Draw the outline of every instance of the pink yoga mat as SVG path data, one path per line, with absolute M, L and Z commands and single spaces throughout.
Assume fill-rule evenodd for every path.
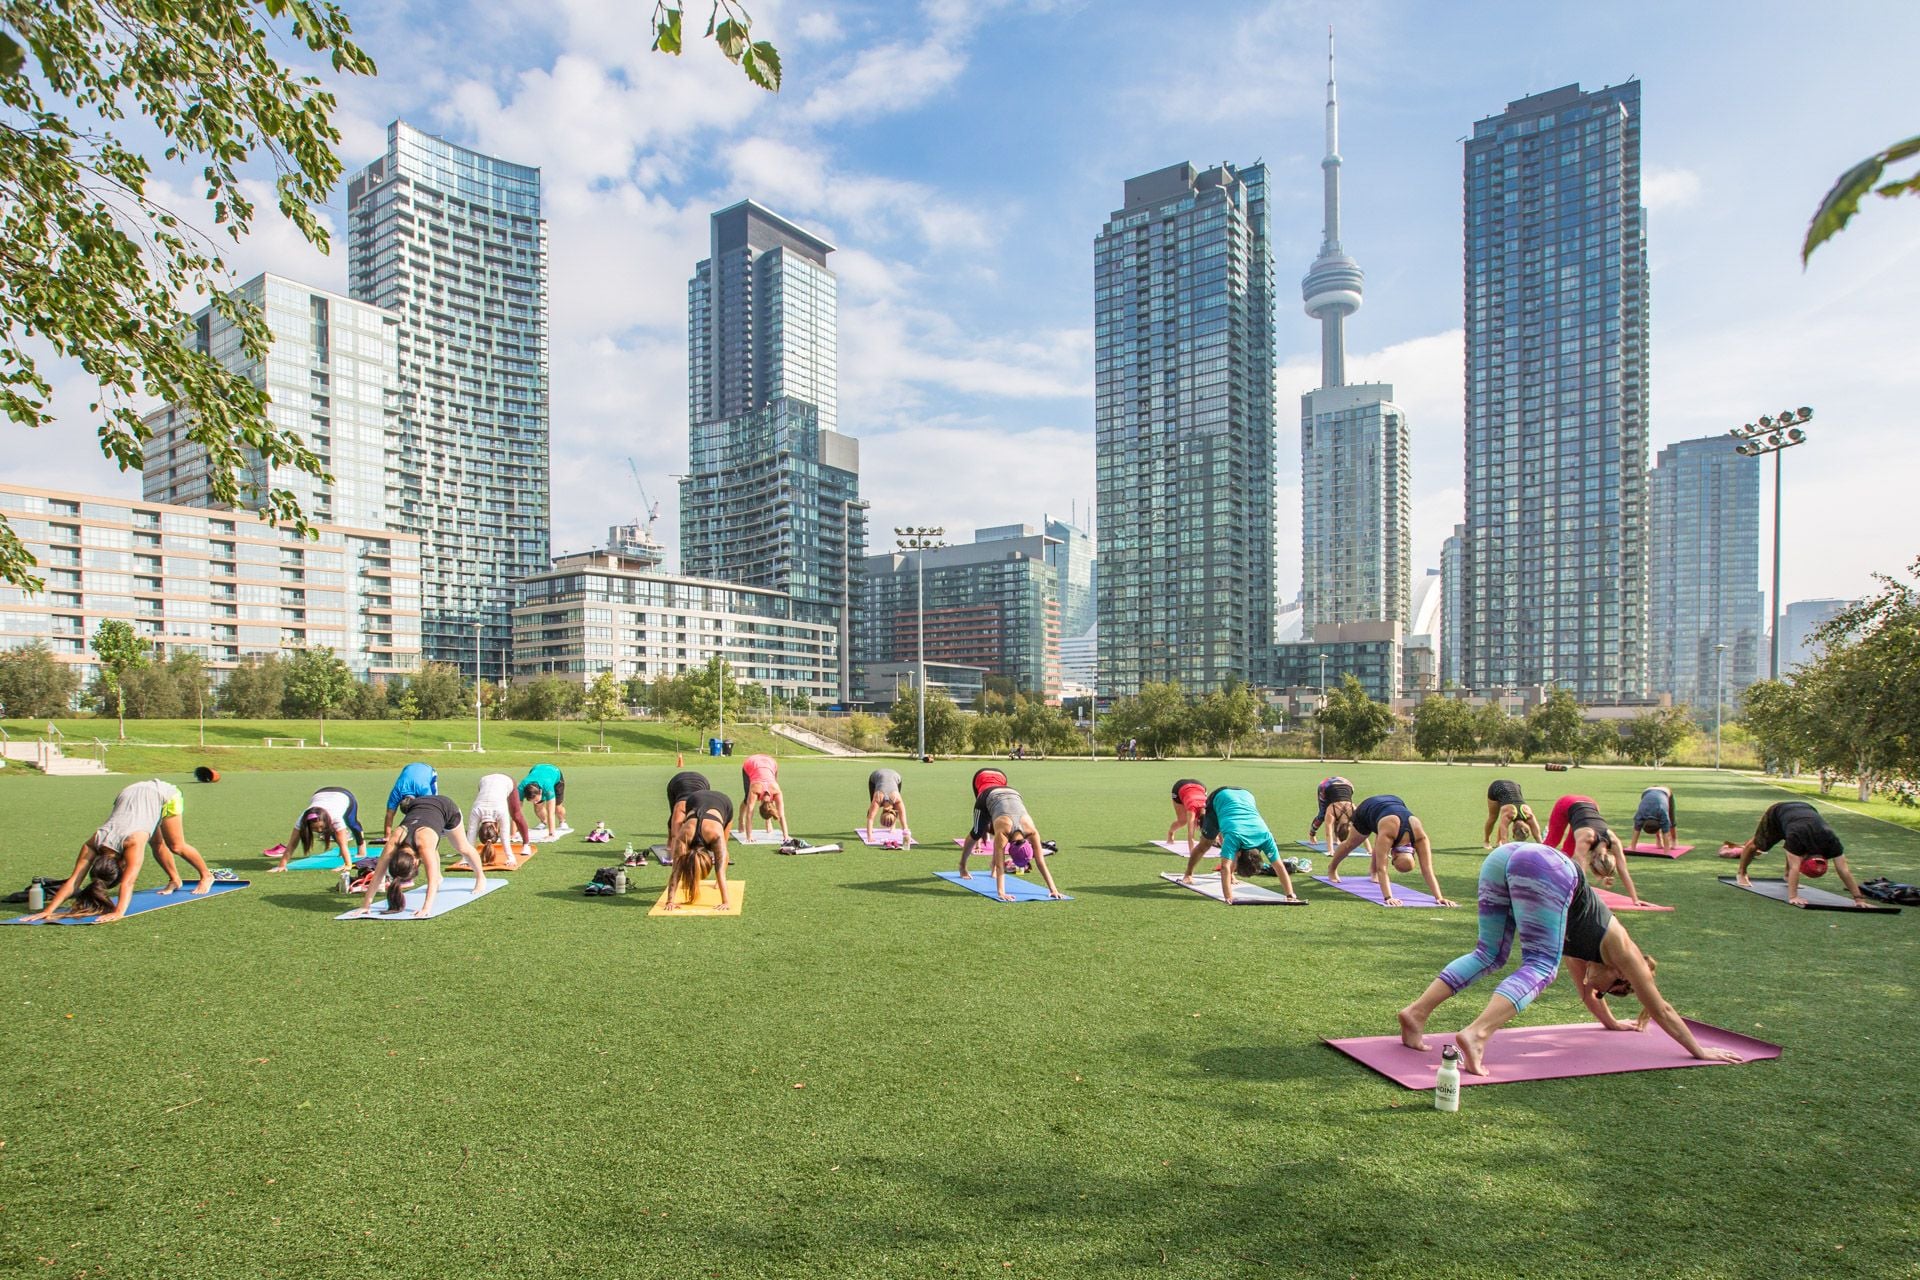
M 1369 876 L 1348 874 L 1336 883 L 1325 876 L 1312 876 L 1313 880 L 1377 905 L 1385 906 L 1379 887 Z M 1434 907 L 1438 905 L 1424 889 L 1416 888 L 1402 880 L 1394 885 L 1395 895 L 1401 907 Z
M 1662 850 L 1656 847 L 1642 845 L 1637 843 L 1626 847 L 1625 852 L 1631 855 L 1672 859 L 1680 857 L 1693 849 L 1694 845 L 1677 844 L 1670 850 Z
M 1461 1074 L 1462 1085 L 1497 1084 L 1671 1068 L 1728 1065 L 1697 1060 L 1656 1025 L 1638 1033 L 1610 1031 L 1595 1022 L 1505 1029 L 1493 1036 L 1484 1061 L 1490 1075 Z M 1453 1041 L 1452 1035 L 1428 1033 L 1426 1051 L 1409 1050 L 1397 1035 L 1325 1040 L 1328 1045 L 1408 1089 L 1423 1090 L 1434 1086 L 1443 1046 Z M 1749 1061 L 1779 1058 L 1780 1046 L 1688 1019 L 1686 1023 L 1703 1047 L 1730 1049 Z
M 1675 908 L 1645 902 L 1641 905 L 1635 905 L 1630 898 L 1606 889 L 1595 889 L 1596 893 L 1604 905 L 1612 911 L 1671 911 Z

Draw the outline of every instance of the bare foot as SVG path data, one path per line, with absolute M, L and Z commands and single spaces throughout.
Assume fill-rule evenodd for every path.
M 1483 1054 L 1487 1040 L 1485 1035 L 1474 1033 L 1470 1027 L 1459 1031 L 1454 1038 L 1461 1057 L 1462 1068 L 1470 1074 L 1481 1075 L 1490 1074 L 1483 1063 Z
M 1424 1036 L 1425 1017 L 1415 1016 L 1412 1005 L 1397 1011 L 1397 1018 L 1403 1043 L 1411 1049 L 1424 1051 L 1427 1047 Z
M 156 891 L 163 896 L 170 895 L 183 887 L 183 882 L 179 880 L 174 880 Z
M 288 870 L 287 865 L 281 864 L 269 867 L 267 873 L 280 873 Z
M 192 891 L 192 896 L 202 896 L 208 894 L 215 883 L 214 877 L 210 874 L 200 880 L 196 887 Z

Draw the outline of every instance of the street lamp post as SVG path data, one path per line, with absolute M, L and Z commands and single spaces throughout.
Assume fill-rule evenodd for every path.
M 1721 734 L 1724 703 L 1724 653 L 1727 646 L 1723 643 L 1717 643 L 1715 647 L 1716 657 L 1716 710 L 1714 768 L 1719 771 L 1721 765 Z
M 482 640 L 482 624 L 478 621 L 474 624 L 475 644 L 475 706 L 476 728 L 475 751 L 479 752 L 483 750 L 482 699 L 483 667 L 481 646 Z
M 1781 412 L 1778 418 L 1763 416 L 1757 422 L 1728 430 L 1728 435 L 1742 442 L 1736 446 L 1736 453 L 1755 458 L 1771 453 L 1775 458 L 1774 533 L 1773 540 L 1772 615 L 1770 622 L 1770 679 L 1779 679 L 1779 637 L 1781 610 L 1782 476 L 1781 453 L 1786 449 L 1806 442 L 1808 435 L 1803 428 L 1813 415 L 1812 408 L 1802 407 Z
M 917 583 L 917 732 L 918 758 L 924 761 L 926 757 L 925 712 L 926 671 L 924 617 L 924 554 L 926 550 L 943 546 L 944 527 L 895 527 L 896 544 L 901 549 L 915 552 Z

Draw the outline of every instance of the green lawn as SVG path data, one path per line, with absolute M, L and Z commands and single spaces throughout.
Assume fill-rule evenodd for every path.
M 1063 844 L 1055 869 L 1073 903 L 1002 907 L 934 880 L 967 813 L 966 763 L 908 766 L 908 800 L 926 849 L 889 854 L 853 844 L 868 763 L 809 758 L 788 765 L 790 807 L 802 834 L 847 840 L 847 853 L 799 859 L 743 849 L 734 873 L 752 887 L 741 919 L 648 919 L 663 873 L 648 867 L 626 899 L 584 898 L 577 889 L 627 838 L 659 838 L 666 765 L 569 768 L 573 825 L 606 819 L 622 837 L 610 850 L 573 841 L 547 849 L 497 895 L 417 926 L 338 922 L 326 872 L 263 876 L 233 896 L 99 928 L 0 930 L 13 1001 L 0 1124 L 0 1273 L 55 1276 L 1405 1276 L 1887 1276 L 1920 1274 L 1914 1047 L 1920 1040 L 1920 910 L 1885 918 L 1796 911 L 1716 885 L 1718 839 L 1743 837 L 1779 791 L 1744 778 L 1667 771 L 1694 855 L 1633 865 L 1645 895 L 1678 910 L 1629 920 L 1682 1013 L 1784 1043 L 1780 1062 L 1471 1089 L 1452 1117 L 1322 1047 L 1319 1037 L 1390 1032 L 1394 1011 L 1472 941 L 1472 911 L 1387 912 L 1307 882 L 1307 909 L 1228 909 L 1155 880 L 1178 863 L 1143 844 L 1164 832 L 1175 777 L 1250 786 L 1284 839 L 1305 832 L 1318 765 L 1045 762 L 1009 766 L 1045 833 Z M 187 790 L 189 835 L 220 864 L 258 874 L 258 849 L 284 836 L 314 784 L 350 784 L 377 811 L 393 773 L 240 774 Z M 124 779 L 29 779 L 1 791 L 0 884 L 64 870 Z M 1405 794 L 1438 838 L 1443 888 L 1470 898 L 1490 768 L 1346 765 L 1359 788 Z M 1832 815 L 1858 872 L 1920 881 L 1920 836 L 1843 810 Z M 1542 811 L 1564 783 L 1623 818 L 1650 772 L 1513 770 Z M 1574 1022 L 1584 1011 L 1563 981 L 1525 1019 Z M 465 804 L 479 770 L 442 767 L 443 789 Z M 1435 1019 L 1451 1030 L 1480 1007 L 1479 988 Z
M 204 727 L 206 746 L 200 745 L 201 726 L 195 720 L 129 720 L 126 743 L 119 741 L 115 721 L 91 718 L 58 721 L 70 755 L 95 755 L 95 740 L 106 744 L 105 761 L 113 772 L 135 775 L 190 771 L 202 763 L 221 771 L 396 770 L 402 759 L 423 759 L 449 769 L 472 763 L 473 720 L 419 721 L 409 729 L 402 721 L 330 721 L 326 728 L 327 747 L 321 747 L 318 721 L 208 719 Z M 589 721 L 558 722 L 485 721 L 482 742 L 490 754 L 514 752 L 578 764 L 602 763 L 600 727 Z M 604 736 L 606 760 L 637 757 L 670 761 L 678 752 L 692 758 L 700 754 L 708 734 L 671 721 L 630 720 L 608 722 Z M 735 758 L 762 751 L 784 756 L 812 754 L 808 749 L 768 733 L 763 725 L 730 722 L 725 735 L 735 741 Z M 17 741 L 38 738 L 46 723 L 0 719 L 0 726 Z M 285 744 L 269 748 L 262 744 L 270 736 Z

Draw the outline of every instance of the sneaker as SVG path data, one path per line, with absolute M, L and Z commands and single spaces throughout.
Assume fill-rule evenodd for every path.
M 233 870 L 224 868 L 211 870 L 211 877 L 216 881 L 235 881 L 240 879 Z
M 643 867 L 648 865 L 647 854 L 637 851 L 632 855 L 623 859 L 623 865 L 631 867 Z

